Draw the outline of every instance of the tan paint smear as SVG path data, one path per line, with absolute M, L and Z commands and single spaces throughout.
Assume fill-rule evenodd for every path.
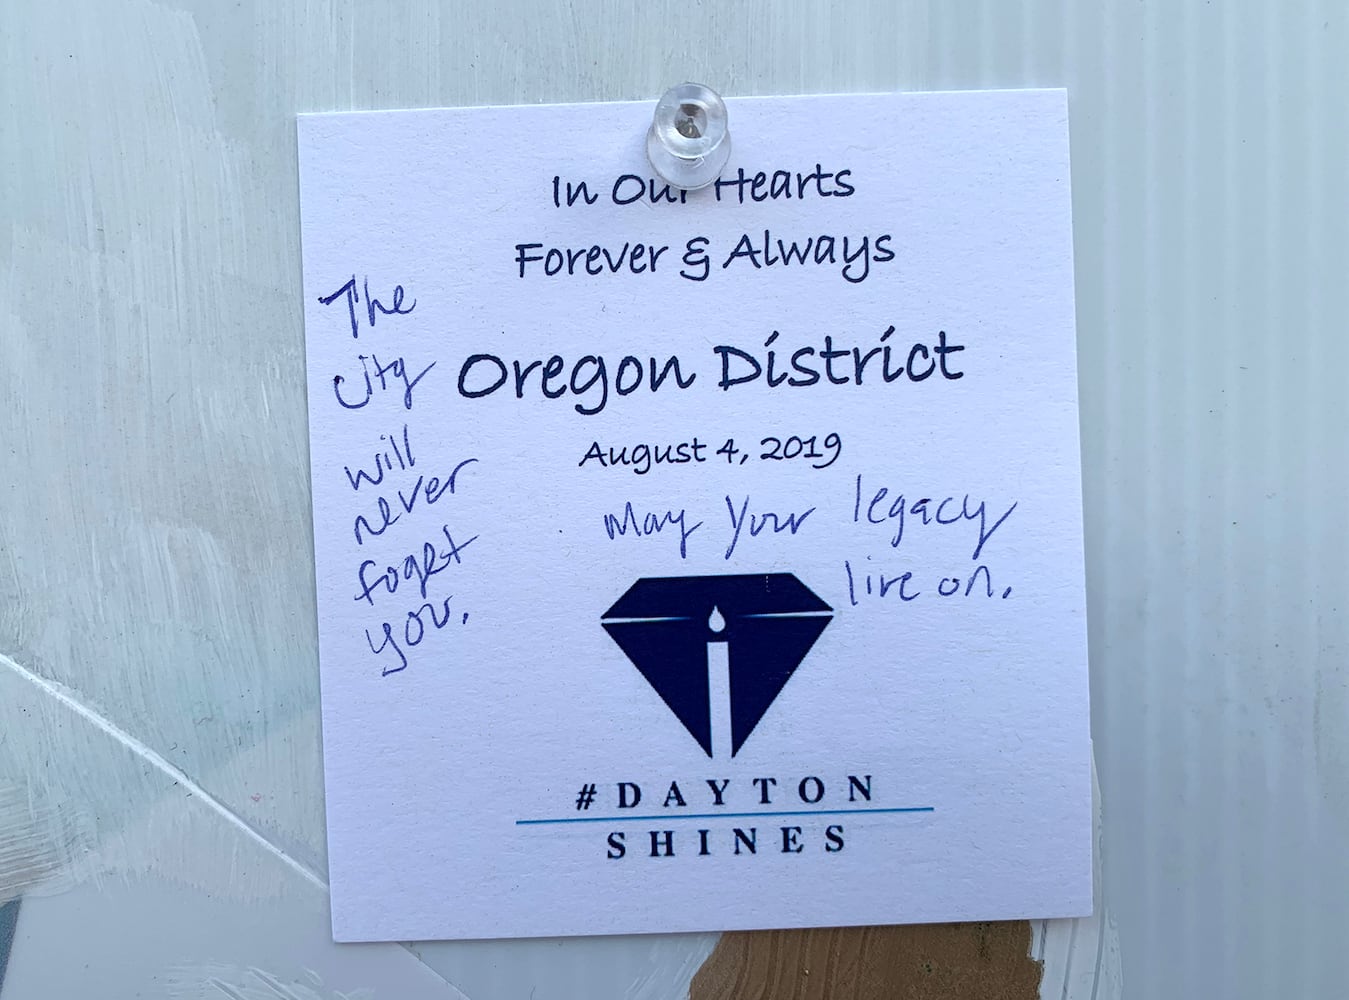
M 1032 930 L 1028 922 L 986 922 L 978 923 L 727 933 L 692 981 L 689 1000 L 920 1000 L 1037 1000 L 1042 966 L 1029 957 Z

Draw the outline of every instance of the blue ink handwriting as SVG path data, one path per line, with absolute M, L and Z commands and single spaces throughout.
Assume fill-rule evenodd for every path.
M 429 615 L 433 629 L 437 631 L 444 629 L 454 617 L 449 608 L 453 595 L 448 595 L 439 602 L 439 606 L 426 601 L 414 610 L 409 610 L 402 624 L 403 646 L 411 648 L 420 644 L 426 636 L 426 625 L 423 615 Z M 387 651 L 396 658 L 396 665 L 384 664 L 380 675 L 385 676 L 405 670 L 409 663 L 407 654 L 394 635 L 394 627 L 389 621 L 381 622 L 382 642 L 377 647 L 368 628 L 364 632 L 371 652 L 378 655 Z M 461 613 L 460 624 L 467 625 L 469 618 L 468 613 Z
M 898 547 L 903 539 L 907 518 L 917 517 L 924 526 L 934 523 L 944 526 L 969 521 L 978 521 L 978 537 L 971 556 L 972 561 L 977 561 L 985 545 L 1016 508 L 1018 502 L 1014 502 L 990 525 L 987 501 L 981 500 L 974 506 L 968 493 L 959 500 L 951 496 L 939 500 L 929 497 L 909 501 L 903 494 L 898 494 L 887 504 L 890 490 L 883 486 L 873 492 L 863 489 L 863 476 L 858 474 L 855 481 L 854 523 L 867 523 L 875 525 L 893 524 L 895 531 L 889 542 L 892 547 Z
M 603 514 L 603 524 L 610 540 L 627 535 L 630 530 L 637 538 L 658 534 L 668 527 L 678 527 L 680 537 L 679 544 L 681 558 L 687 558 L 687 542 L 692 533 L 702 525 L 701 521 L 690 526 L 686 526 L 686 511 L 682 508 L 676 513 L 671 509 L 662 514 L 651 512 L 639 517 L 630 501 L 625 503 L 623 515 Z
M 399 357 L 389 363 L 381 363 L 375 355 L 357 355 L 363 369 L 364 395 L 354 402 L 346 400 L 342 391 L 343 376 L 337 374 L 333 379 L 333 390 L 338 403 L 346 409 L 361 409 L 369 403 L 375 391 L 370 368 L 374 367 L 374 378 L 379 380 L 379 390 L 384 391 L 389 389 L 390 376 L 404 385 L 403 404 L 405 409 L 412 410 L 412 390 L 435 365 L 434 361 L 414 376 L 410 375 L 404 357 Z
M 480 536 L 475 535 L 461 543 L 456 543 L 446 525 L 442 525 L 441 532 L 445 540 L 444 548 L 436 539 L 424 541 L 420 550 L 410 553 L 395 565 L 390 565 L 368 579 L 367 574 L 379 564 L 373 559 L 363 560 L 358 569 L 358 582 L 360 589 L 353 599 L 373 605 L 375 593 L 382 587 L 389 594 L 396 594 L 401 583 L 415 580 L 422 600 L 426 598 L 428 586 L 434 577 L 455 565 L 463 565 L 462 552 Z
M 861 565 L 854 567 L 850 560 L 844 560 L 843 566 L 846 578 L 850 605 L 855 608 L 868 598 L 883 599 L 896 599 L 904 603 L 935 593 L 942 598 L 981 596 L 988 598 L 998 596 L 1004 600 L 1011 596 L 1013 588 L 1008 585 L 999 591 L 994 585 L 991 572 L 986 565 L 981 564 L 966 578 L 954 575 L 940 577 L 933 588 L 920 590 L 914 580 L 914 572 L 906 571 L 891 576 L 882 571 L 876 571 Z
M 770 526 L 775 535 L 787 530 L 793 536 L 797 534 L 810 514 L 817 509 L 812 506 L 801 514 L 791 513 L 784 515 L 769 511 L 755 515 L 748 512 L 750 500 L 748 494 L 742 503 L 738 512 L 729 496 L 725 497 L 733 533 L 729 544 L 724 553 L 724 559 L 730 559 L 740 539 L 742 529 L 748 524 L 750 537 L 756 537 Z
M 411 514 L 418 505 L 419 499 L 424 500 L 424 506 L 432 506 L 446 494 L 454 495 L 458 485 L 457 475 L 468 466 L 479 461 L 475 458 L 469 458 L 458 463 L 446 478 L 419 475 L 409 492 L 399 488 L 396 492 L 397 501 L 402 513 Z M 369 536 L 380 536 L 394 524 L 398 522 L 401 516 L 387 498 L 381 495 L 376 500 L 377 518 L 373 522 L 365 515 L 357 515 L 352 523 L 356 543 L 363 545 Z
M 401 284 L 395 286 L 391 295 L 392 306 L 386 306 L 377 298 L 370 295 L 368 276 L 362 279 L 361 289 L 365 296 L 365 313 L 369 326 L 373 328 L 379 315 L 405 315 L 411 313 L 417 304 L 415 298 L 403 309 L 403 302 L 405 291 Z M 319 297 L 318 301 L 324 305 L 330 305 L 340 298 L 344 299 L 348 312 L 352 338 L 359 338 L 360 322 L 355 305 L 361 301 L 361 292 L 358 292 L 355 274 L 336 291 L 328 295 Z
M 408 425 L 404 424 L 402 429 L 401 442 L 392 435 L 380 434 L 380 440 L 385 441 L 388 447 L 375 454 L 374 474 L 358 467 L 354 475 L 350 466 L 344 466 L 344 471 L 353 490 L 359 490 L 363 482 L 371 486 L 381 485 L 386 473 L 393 470 L 396 462 L 399 470 L 405 471 L 414 467 L 416 463 L 410 443 Z M 393 458 L 389 457 L 391 448 Z

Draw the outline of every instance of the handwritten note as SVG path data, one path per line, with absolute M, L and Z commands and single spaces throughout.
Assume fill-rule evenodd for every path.
M 715 186 L 687 194 L 655 181 L 642 153 L 649 103 L 312 115 L 299 120 L 311 456 L 333 929 L 338 940 L 596 934 L 1082 915 L 1091 908 L 1089 739 L 1066 96 L 1057 91 L 729 100 L 735 154 Z

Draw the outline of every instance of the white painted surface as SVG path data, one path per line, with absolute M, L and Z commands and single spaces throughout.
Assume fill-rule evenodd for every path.
M 0 653 L 0 831 L 35 838 L 1 854 L 0 891 L 43 883 L 24 902 L 4 996 L 198 996 L 211 977 L 243 996 L 266 995 L 254 967 L 305 1000 L 369 987 L 377 997 L 443 997 L 513 997 L 677 997 L 711 942 L 707 937 L 335 949 L 326 940 L 323 894 L 302 871 L 324 871 L 304 415 L 293 115 L 299 110 L 652 98 L 678 78 L 704 79 L 728 94 L 1067 85 L 1072 109 L 1083 448 L 1096 741 L 1104 817 L 1103 894 L 1114 912 L 1124 993 L 1148 998 L 1336 997 L 1349 977 L 1349 864 L 1341 836 L 1349 820 L 1346 530 L 1349 470 L 1344 442 L 1349 174 L 1349 12 L 1339 0 L 923 2 L 551 3 L 359 3 L 354 0 L 11 1 L 0 19 L 0 418 Z M 1074 975 L 1059 996 L 1093 995 Z
M 1110 900 L 1105 894 L 1102 873 L 1104 859 L 1109 856 L 1102 834 L 1099 786 L 1093 766 L 1093 786 L 1095 814 L 1094 892 L 1098 904 L 1092 917 L 1073 920 L 1046 920 L 1033 922 L 1034 935 L 1031 951 L 1033 957 L 1042 964 L 1040 996 L 1046 1000 L 1116 1000 L 1124 996 L 1118 931 Z

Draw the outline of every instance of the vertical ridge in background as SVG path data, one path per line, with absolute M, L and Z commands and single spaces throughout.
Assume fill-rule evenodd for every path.
M 1263 784 L 1221 722 L 1221 714 L 1240 697 L 1239 659 L 1227 633 L 1241 631 L 1236 618 L 1241 600 L 1238 584 L 1241 566 L 1234 563 L 1233 498 L 1241 483 L 1239 468 L 1244 450 L 1238 421 L 1242 404 L 1239 387 L 1232 384 L 1230 365 L 1243 348 L 1238 339 L 1243 308 L 1239 300 L 1241 289 L 1235 268 L 1239 257 L 1232 249 L 1243 245 L 1238 201 L 1241 140 L 1237 135 L 1236 108 L 1243 102 L 1239 90 L 1237 17 L 1225 6 L 1216 13 L 1220 23 L 1211 27 L 1219 39 L 1215 61 L 1222 72 L 1213 81 L 1208 106 L 1222 111 L 1216 116 L 1221 142 L 1211 174 L 1220 181 L 1217 237 L 1212 250 L 1221 276 L 1215 310 L 1219 335 L 1207 347 L 1209 381 L 1216 381 L 1220 395 L 1215 401 L 1221 423 L 1213 429 L 1220 443 L 1221 465 L 1214 471 L 1216 488 L 1195 499 L 1199 511 L 1216 511 L 1219 519 L 1215 534 L 1219 549 L 1205 560 L 1219 569 L 1221 600 L 1206 630 L 1211 644 L 1203 660 L 1213 679 L 1214 723 L 1210 728 L 1215 738 L 1217 772 L 1223 776 L 1216 789 L 1206 790 L 1208 797 L 1218 796 L 1218 802 L 1206 803 L 1206 810 L 1211 816 L 1223 805 L 1222 790 L 1244 786 L 1256 788 Z M 1247 896 L 1244 891 L 1233 892 L 1231 878 L 1240 879 L 1246 864 L 1236 838 L 1211 839 L 1222 862 L 1216 892 L 1234 903 Z M 1213 914 L 1212 929 L 1241 953 L 1242 943 L 1235 932 L 1235 907 Z M 1218 990 L 1229 989 L 1233 970 L 1214 964 Z
M 1250 429 L 1258 437 L 1260 476 L 1244 507 L 1242 532 L 1258 527 L 1261 541 L 1258 606 L 1252 616 L 1260 631 L 1241 644 L 1248 653 L 1257 652 L 1250 671 L 1265 688 L 1263 697 L 1300 716 L 1299 698 L 1289 696 L 1288 687 L 1302 687 L 1300 676 L 1311 665 L 1306 659 L 1290 660 L 1291 652 L 1304 648 L 1300 636 L 1290 634 L 1304 593 L 1289 586 L 1297 577 L 1287 572 L 1296 555 L 1287 543 L 1289 514 L 1295 505 L 1285 473 L 1288 454 L 1296 449 L 1289 409 L 1297 406 L 1299 393 L 1293 385 L 1285 395 L 1261 391 L 1264 371 L 1275 371 L 1289 352 L 1275 315 L 1281 285 L 1293 294 L 1306 278 L 1283 270 L 1289 255 L 1282 221 L 1289 206 L 1281 169 L 1287 121 L 1298 110 L 1288 106 L 1283 87 L 1288 54 L 1283 27 L 1297 4 L 1263 4 L 1251 35 L 1260 40 L 1252 51 L 1247 108 L 1233 107 L 1233 113 L 1251 115 L 1247 150 L 1256 167 L 1253 260 L 1261 272 L 1248 285 L 1257 297 L 1250 312 L 1259 325 L 1252 332 L 1259 345 L 1237 375 L 1251 398 L 1259 426 Z M 1296 746 L 1280 738 L 1260 740 L 1253 714 L 1242 735 L 1263 744 L 1260 765 L 1266 782 L 1262 792 L 1269 807 L 1259 811 L 1257 820 L 1261 849 L 1254 858 L 1253 887 L 1258 896 L 1271 902 L 1258 919 L 1287 924 L 1289 890 L 1305 900 L 1309 872 L 1295 873 L 1280 890 L 1273 882 L 1277 853 L 1293 847 L 1296 830 L 1285 830 L 1296 813 L 1296 798 L 1303 789 Z M 1283 969 L 1276 936 L 1261 932 L 1252 913 L 1240 933 L 1242 942 L 1258 950 L 1258 988 L 1262 996 L 1305 995 L 1305 969 Z M 1241 819 L 1241 801 L 1225 801 L 1224 827 Z M 1278 612 L 1275 594 L 1290 600 L 1286 622 Z
M 1170 41 L 1170 57 L 1174 61 L 1172 93 L 1186 95 L 1183 101 L 1172 101 L 1166 129 L 1173 151 L 1172 167 L 1182 199 L 1177 216 L 1179 223 L 1169 294 L 1182 287 L 1201 259 L 1200 210 L 1192 194 L 1200 189 L 1198 166 L 1200 160 L 1198 59 L 1187 57 L 1187 44 L 1199 34 L 1198 17 L 1192 4 L 1184 4 L 1178 9 L 1179 29 L 1165 34 Z M 1194 333 L 1202 329 L 1196 296 L 1181 295 L 1168 325 L 1175 333 L 1167 360 L 1170 366 L 1175 438 L 1182 455 L 1194 454 L 1214 425 L 1199 391 L 1206 353 Z M 1200 578 L 1205 560 L 1201 545 L 1206 533 L 1202 513 L 1208 508 L 1202 497 L 1212 486 L 1212 475 L 1198 461 L 1182 461 L 1176 475 L 1180 517 L 1170 503 L 1174 527 L 1164 533 L 1165 541 L 1174 547 L 1171 563 L 1189 578 Z M 1187 683 L 1205 670 L 1199 616 L 1187 615 L 1175 642 L 1175 659 Z M 1187 838 L 1180 875 L 1214 852 L 1199 838 Z M 1180 801 L 1193 801 L 1202 793 L 1195 768 L 1185 768 Z M 1203 917 L 1192 895 L 1183 899 L 1184 925 L 1189 933 Z M 1194 716 L 1185 716 L 1183 744 L 1188 746 L 1202 738 L 1202 730 Z M 1193 973 L 1186 978 L 1187 988 L 1195 989 Z M 1213 597 L 1204 598 L 1211 607 Z
M 1216 574 L 1204 573 L 1214 563 L 1210 547 L 1213 500 L 1222 465 L 1221 450 L 1205 446 L 1220 429 L 1219 406 L 1205 394 L 1209 352 L 1200 332 L 1210 323 L 1200 303 L 1219 300 L 1214 288 L 1194 279 L 1219 241 L 1215 238 L 1220 217 L 1212 198 L 1202 198 L 1204 176 L 1219 164 L 1213 155 L 1215 116 L 1202 111 L 1220 90 L 1207 78 L 1201 78 L 1201 55 L 1192 48 L 1195 38 L 1212 38 L 1213 20 L 1186 3 L 1179 13 L 1181 24 L 1176 43 L 1181 64 L 1178 91 L 1181 95 L 1178 135 L 1180 246 L 1178 286 L 1192 281 L 1189 293 L 1182 295 L 1176 320 L 1180 398 L 1186 408 L 1177 430 L 1181 454 L 1185 456 L 1180 494 L 1180 529 L 1176 534 L 1177 564 L 1189 579 L 1202 579 L 1207 575 L 1215 582 L 1199 600 L 1199 614 L 1186 614 L 1179 649 L 1180 661 L 1217 686 L 1211 672 L 1222 667 L 1205 649 L 1205 633 L 1218 618 L 1223 588 Z M 1190 858 L 1206 852 L 1219 871 L 1227 871 L 1230 843 L 1207 844 L 1193 841 Z M 1230 905 L 1229 879 L 1222 877 L 1211 904 L 1221 912 Z M 1186 716 L 1184 745 L 1202 741 L 1204 731 L 1191 714 Z M 1197 768 L 1187 768 L 1186 800 L 1193 801 L 1206 792 L 1199 787 Z M 1233 780 L 1236 764 L 1228 757 L 1223 768 L 1223 784 Z M 1234 942 L 1224 941 L 1222 964 L 1230 960 Z M 1196 924 L 1191 904 L 1187 927 Z M 1207 51 L 1217 51 L 1210 40 Z
M 1332 425 L 1328 396 L 1324 390 L 1329 352 L 1315 331 L 1326 329 L 1326 317 L 1321 307 L 1324 269 L 1319 260 L 1319 249 L 1328 245 L 1325 210 L 1312 213 L 1297 241 L 1297 258 L 1307 274 L 1307 292 L 1293 311 L 1295 329 L 1314 332 L 1308 339 L 1306 364 L 1314 377 L 1309 380 L 1298 419 L 1305 432 L 1305 447 L 1296 450 L 1291 490 L 1308 500 L 1317 495 L 1317 465 L 1331 456 L 1327 428 Z M 1301 130 L 1294 140 L 1303 152 L 1293 179 L 1301 191 L 1326 191 L 1327 146 L 1314 114 L 1318 97 L 1327 93 L 1325 46 L 1310 45 L 1299 64 L 1299 84 L 1289 97 L 1302 107 Z M 1322 672 L 1328 665 L 1316 600 L 1305 601 L 1296 626 L 1300 634 L 1311 636 L 1317 668 L 1310 726 L 1313 735 L 1298 765 L 1310 776 L 1311 794 L 1305 796 L 1299 818 L 1309 832 L 1333 827 L 1333 816 L 1316 793 L 1319 764 L 1319 725 L 1342 725 L 1343 720 L 1321 720 Z M 1328 947 L 1343 947 L 1343 920 L 1335 923 L 1326 880 L 1315 879 L 1306 903 L 1324 918 L 1314 921 L 1303 938 L 1295 962 L 1313 978 L 1306 984 L 1308 996 L 1329 996 L 1331 986 L 1317 959 Z M 1331 596 L 1334 586 L 1326 571 L 1325 544 L 1318 544 L 1311 531 L 1304 528 L 1299 543 L 1301 575 L 1316 594 Z M 1325 2 L 1309 4 L 1299 23 L 1298 37 L 1314 37 L 1322 31 Z
M 1160 241 L 1159 235 L 1172 220 L 1163 216 L 1162 203 L 1168 162 L 1179 144 L 1168 119 L 1176 104 L 1164 100 L 1163 90 L 1173 88 L 1168 61 L 1178 33 L 1158 31 L 1164 17 L 1157 4 L 1140 5 L 1135 31 L 1122 26 L 1110 36 L 1116 43 L 1137 34 L 1137 73 L 1122 72 L 1112 83 L 1137 89 L 1130 102 L 1138 106 L 1128 131 L 1137 137 L 1127 156 L 1135 157 L 1128 197 L 1135 203 L 1124 239 L 1137 248 L 1137 287 L 1122 308 L 1128 320 L 1117 332 L 1132 363 L 1128 367 L 1135 386 L 1137 464 L 1130 470 L 1142 515 L 1136 523 L 1142 542 L 1141 588 L 1145 622 L 1179 595 L 1174 592 L 1181 575 L 1174 572 L 1186 543 L 1168 523 L 1175 515 L 1173 448 L 1168 448 L 1183 402 L 1168 390 L 1173 371 L 1162 333 L 1175 319 L 1167 314 L 1168 273 L 1173 243 Z M 1158 894 L 1185 928 L 1197 919 L 1189 898 L 1174 896 L 1183 872 L 1195 865 L 1195 845 L 1189 837 L 1160 834 L 1166 825 L 1156 820 L 1171 813 L 1193 793 L 1188 768 L 1167 774 L 1162 798 L 1147 793 L 1147 771 L 1143 793 L 1153 808 L 1148 829 L 1153 848 L 1150 854 L 1165 877 Z M 1165 723 L 1166 685 L 1190 682 L 1191 664 L 1183 657 L 1180 636 L 1146 628 L 1140 664 L 1144 672 L 1145 747 L 1157 746 Z M 1197 985 L 1184 975 L 1177 984 L 1187 995 L 1198 996 Z M 1126 373 L 1112 370 L 1108 377 L 1119 378 Z M 1188 724 L 1182 727 L 1187 742 L 1190 735 Z
M 1106 4 L 1083 13 L 1081 78 L 1068 81 L 1070 89 L 1087 90 L 1078 104 L 1095 108 L 1096 119 L 1087 143 L 1076 144 L 1087 160 L 1075 170 L 1075 204 L 1086 206 L 1075 223 L 1075 252 L 1092 252 L 1099 277 L 1094 293 L 1079 298 L 1079 350 L 1082 357 L 1097 359 L 1080 383 L 1080 396 L 1096 402 L 1083 413 L 1084 475 L 1096 488 L 1086 522 L 1097 558 L 1088 564 L 1089 608 L 1094 611 L 1101 640 L 1093 650 L 1093 730 L 1105 751 L 1102 778 L 1104 841 L 1111 853 L 1105 860 L 1105 896 L 1113 900 L 1122 888 L 1111 869 L 1137 870 L 1148 856 L 1156 857 L 1155 837 L 1150 837 L 1149 806 L 1132 759 L 1136 742 L 1114 720 L 1123 716 L 1120 706 L 1130 706 L 1134 733 L 1141 728 L 1144 741 L 1156 739 L 1155 727 L 1146 712 L 1149 700 L 1140 688 L 1147 677 L 1127 665 L 1139 663 L 1142 650 L 1133 623 L 1145 615 L 1144 595 L 1137 585 L 1138 569 L 1129 565 L 1138 552 L 1123 544 L 1128 494 L 1138 486 L 1128 479 L 1129 420 L 1124 411 L 1125 388 L 1131 384 L 1120 326 L 1122 304 L 1121 279 L 1116 268 L 1121 232 L 1120 160 L 1126 146 L 1121 142 L 1123 101 L 1117 91 L 1122 72 L 1116 42 L 1121 26 L 1116 4 Z M 1129 910 L 1154 911 L 1156 902 L 1152 880 L 1140 880 L 1132 897 L 1123 897 L 1122 932 Z M 1153 948 L 1154 929 L 1145 923 L 1135 926 L 1134 948 Z M 1126 668 L 1111 670 L 1108 665 L 1122 661 Z M 1121 950 L 1130 946 L 1121 933 Z M 1132 978 L 1126 967 L 1124 983 Z

